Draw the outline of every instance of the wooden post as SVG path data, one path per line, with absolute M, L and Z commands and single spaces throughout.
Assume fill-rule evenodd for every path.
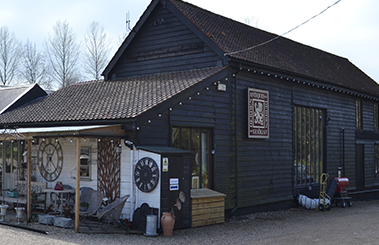
M 81 144 L 81 138 L 79 137 L 77 137 L 77 142 L 76 140 L 77 145 L 76 156 L 76 183 L 75 202 L 75 233 L 78 233 L 79 231 L 79 219 L 80 193 L 80 162 Z
M 32 141 L 33 140 L 29 139 L 26 141 L 28 142 L 27 147 L 27 221 L 28 223 L 31 222 L 32 205 L 31 204 L 32 201 L 31 196 L 31 151 Z

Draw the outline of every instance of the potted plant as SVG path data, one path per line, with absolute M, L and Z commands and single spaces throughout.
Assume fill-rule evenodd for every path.
M 84 201 L 83 200 L 80 204 L 80 211 L 87 211 L 88 207 L 89 207 L 89 203 Z

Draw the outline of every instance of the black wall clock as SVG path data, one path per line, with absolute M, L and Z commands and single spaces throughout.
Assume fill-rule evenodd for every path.
M 148 157 L 144 157 L 138 161 L 135 167 L 134 174 L 134 179 L 135 183 L 139 190 L 143 192 L 150 192 L 155 189 L 159 181 L 159 169 L 157 164 L 153 159 Z
M 49 138 L 40 142 L 38 153 L 38 160 L 39 170 L 43 178 L 49 182 L 51 182 L 57 179 L 61 173 L 63 164 L 63 154 L 61 146 L 57 140 Z

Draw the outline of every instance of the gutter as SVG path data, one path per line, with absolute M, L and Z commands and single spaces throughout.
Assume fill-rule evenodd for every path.
M 70 121 L 48 122 L 34 122 L 4 123 L 0 123 L 0 129 L 8 129 L 25 128 L 46 127 L 72 126 L 85 126 L 100 125 L 121 124 L 129 124 L 135 122 L 136 118 L 133 118 L 129 119 L 107 120 L 98 120 L 76 121 Z

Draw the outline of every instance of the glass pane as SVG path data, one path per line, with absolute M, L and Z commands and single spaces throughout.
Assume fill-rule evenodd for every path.
M 19 151 L 18 146 L 20 142 L 18 141 L 13 141 L 13 143 L 12 147 L 13 151 L 12 155 L 13 157 L 13 170 L 12 168 L 13 173 L 17 173 L 17 172 L 20 168 L 21 154 L 19 154 Z
M 180 142 L 181 144 L 180 149 L 189 150 L 190 148 L 190 129 L 188 128 L 182 128 L 181 131 L 181 142 Z
M 374 106 L 374 126 L 375 130 L 378 130 L 379 126 L 379 119 L 378 121 L 379 117 L 378 119 L 379 116 L 378 103 L 375 103 Z
M 85 177 L 90 177 L 90 148 L 88 147 L 84 147 L 86 148 L 81 148 L 80 163 L 80 176 Z
M 377 178 L 379 175 L 379 145 L 377 144 L 375 144 L 375 177 Z
M 363 128 L 362 127 L 362 115 L 361 113 L 362 109 L 362 105 L 360 100 L 356 100 L 356 127 L 359 129 Z
M 180 148 L 180 128 L 172 128 L 172 147 L 176 148 Z
M 2 180 L 3 164 L 3 141 L 1 141 L 0 146 L 0 189 L 3 189 L 2 184 Z
M 192 188 L 200 188 L 200 165 L 201 161 L 200 148 L 200 130 L 198 129 L 192 129 L 191 136 L 191 146 L 190 150 L 194 152 L 194 158 L 192 164 Z
M 294 175 L 294 183 L 297 184 L 298 176 L 297 166 L 298 162 L 298 155 L 297 144 L 298 140 L 297 133 L 298 117 L 297 108 L 295 107 L 293 111 L 293 133 L 294 137 L 293 142 L 293 149 L 294 163 L 293 167 Z
M 201 156 L 202 168 L 201 166 L 202 172 L 202 188 L 207 188 L 208 186 L 208 151 L 209 153 L 208 144 L 208 132 L 205 130 L 204 130 L 201 135 Z
M 317 182 L 319 182 L 319 177 L 322 172 L 323 146 L 323 111 L 318 109 L 301 107 L 294 107 L 293 121 L 293 130 L 294 136 L 293 140 L 294 152 L 294 181 L 295 185 L 307 184 Z
M 11 155 L 12 152 L 11 143 L 12 142 L 8 141 L 6 143 L 6 173 L 10 173 L 11 171 L 11 164 L 12 160 Z

